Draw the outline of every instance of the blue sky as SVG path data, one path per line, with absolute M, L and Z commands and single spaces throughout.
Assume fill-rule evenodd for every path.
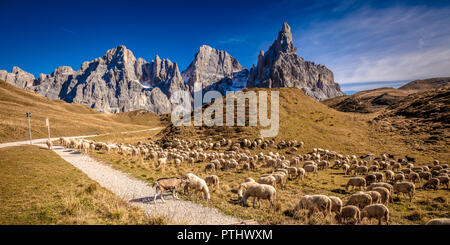
M 118 45 L 126 45 L 136 56 L 151 61 L 156 54 L 178 63 L 181 71 L 188 66 L 201 45 L 206 44 L 218 49 L 225 50 L 238 59 L 243 66 L 250 68 L 256 61 L 259 50 L 267 50 L 285 21 L 289 23 L 293 32 L 294 42 L 301 56 L 316 63 L 324 64 L 334 72 L 335 78 L 347 92 L 428 77 L 450 76 L 450 1 L 266 1 L 262 0 L 256 1 L 136 1 L 69 1 L 10 1 L 0 0 L 2 15 L 0 26 L 2 33 L 0 40 L 0 68 L 10 71 L 15 65 L 37 76 L 41 73 L 49 74 L 59 65 L 70 65 L 77 71 L 83 62 L 102 56 L 107 50 Z

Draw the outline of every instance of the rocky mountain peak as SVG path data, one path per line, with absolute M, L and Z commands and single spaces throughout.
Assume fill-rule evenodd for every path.
M 194 83 L 198 82 L 202 84 L 202 88 L 206 91 L 213 89 L 224 92 L 224 90 L 232 85 L 238 72 L 246 70 L 237 60 L 225 51 L 215 49 L 207 45 L 202 45 L 195 56 L 194 60 L 182 74 L 185 82 L 192 90 Z M 242 72 L 238 75 L 242 81 Z
M 320 100 L 343 95 L 338 84 L 334 82 L 334 77 L 332 72 L 323 65 L 315 65 L 313 62 L 305 61 L 297 55 L 297 50 L 293 43 L 293 39 L 290 26 L 285 22 L 277 37 L 266 53 L 262 52 L 258 55 L 257 66 L 251 70 L 247 83 L 247 87 L 265 87 L 269 88 L 278 87 L 296 87 L 302 90 L 309 96 L 315 99 Z
M 136 61 L 134 54 L 123 45 L 121 45 L 107 51 L 103 57 L 107 64 L 124 63 L 134 64 Z
M 293 39 L 290 26 L 285 22 L 283 25 L 282 30 L 278 33 L 278 37 L 277 38 L 272 45 L 268 51 L 274 54 L 272 55 L 276 55 L 280 52 L 297 54 L 297 50 L 293 44 Z

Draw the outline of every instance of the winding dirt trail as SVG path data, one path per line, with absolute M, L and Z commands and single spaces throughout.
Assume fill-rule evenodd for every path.
M 214 225 L 235 224 L 242 221 L 237 218 L 220 213 L 217 209 L 199 205 L 192 202 L 181 200 L 175 200 L 171 195 L 165 196 L 166 203 L 162 203 L 158 197 L 157 204 L 152 203 L 155 192 L 154 188 L 142 181 L 136 179 L 130 175 L 115 169 L 108 165 L 99 162 L 87 155 L 69 149 L 65 149 L 61 146 L 54 146 L 53 151 L 65 160 L 83 172 L 90 178 L 128 202 L 132 205 L 140 207 L 151 217 L 164 217 L 171 224 L 208 225 Z M 0 144 L 0 147 L 17 146 L 25 144 L 29 144 L 29 140 L 20 142 L 15 142 Z M 46 147 L 44 144 L 36 144 L 45 142 L 48 139 L 39 139 L 32 142 L 39 146 Z M 87 136 L 78 136 L 72 138 L 81 138 L 92 137 L 92 135 Z M 56 140 L 59 138 L 53 138 L 50 140 Z

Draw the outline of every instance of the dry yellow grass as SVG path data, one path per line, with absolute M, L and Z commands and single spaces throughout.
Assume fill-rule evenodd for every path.
M 34 139 L 47 137 L 47 128 L 45 124 L 45 118 L 49 118 L 52 137 L 85 135 L 146 129 L 154 127 L 161 126 L 160 116 L 147 112 L 139 111 L 115 114 L 106 114 L 100 113 L 84 105 L 70 104 L 63 101 L 54 101 L 24 90 L 2 81 L 0 81 L 0 143 L 23 140 L 29 140 L 26 113 L 31 112 L 31 121 L 32 135 Z
M 449 161 L 449 154 L 448 149 L 443 151 L 434 151 L 432 145 L 424 145 L 422 150 L 418 150 L 415 146 L 407 143 L 411 136 L 398 134 L 394 131 L 388 133 L 378 130 L 377 125 L 372 122 L 374 114 L 360 114 L 339 112 L 309 98 L 297 89 L 285 88 L 280 90 L 280 132 L 276 140 L 303 140 L 306 146 L 294 154 L 303 154 L 311 151 L 316 147 L 333 150 L 343 154 L 364 155 L 370 153 L 379 154 L 383 152 L 388 152 L 402 158 L 406 155 L 414 157 L 418 160 L 418 165 L 429 164 L 432 159 L 438 159 L 445 163 Z M 326 219 L 316 216 L 308 221 L 305 217 L 305 212 L 293 213 L 293 209 L 302 195 L 316 193 L 321 193 L 340 197 L 345 200 L 356 191 L 346 192 L 344 186 L 350 176 L 344 176 L 341 170 L 330 170 L 320 171 L 318 177 L 310 176 L 304 181 L 293 180 L 288 182 L 286 189 L 278 189 L 278 199 L 275 210 L 269 210 L 267 201 L 263 202 L 263 208 L 257 209 L 250 207 L 243 207 L 237 204 L 236 187 L 247 177 L 258 178 L 261 174 L 271 172 L 272 169 L 262 168 L 256 171 L 216 171 L 221 181 L 220 188 L 212 192 L 211 201 L 207 203 L 195 197 L 183 197 L 183 198 L 217 208 L 227 214 L 238 216 L 247 219 L 254 219 L 262 223 L 271 224 L 335 224 L 334 220 L 330 218 Z M 391 212 L 391 224 L 423 224 L 431 218 L 440 217 L 450 217 L 449 190 L 441 187 L 438 191 L 421 189 L 423 182 L 417 185 L 416 199 L 411 203 L 403 197 L 388 206 Z M 117 154 L 107 154 L 103 152 L 90 152 L 92 156 L 118 169 L 130 173 L 136 177 L 150 183 L 161 177 L 180 176 L 189 172 L 205 177 L 204 168 L 206 162 L 197 163 L 193 166 L 189 166 L 184 162 L 179 169 L 172 165 L 166 168 L 164 172 L 155 167 L 155 163 L 136 157 L 127 157 Z M 174 137 L 189 139 L 203 139 L 210 137 L 217 139 L 226 138 L 239 139 L 244 137 L 255 138 L 259 136 L 259 128 L 241 127 L 168 127 L 160 132 L 156 137 L 149 137 L 151 140 Z M 134 135 L 125 139 L 108 138 L 114 142 L 123 141 L 133 144 L 140 140 L 145 142 L 143 134 L 141 138 Z M 283 154 L 290 158 L 291 154 L 285 150 L 279 150 L 272 148 L 265 150 L 251 150 L 252 154 L 271 151 Z M 224 147 L 221 151 L 228 149 Z
M 52 151 L 34 146 L 25 146 L 21 147 L 0 148 L 0 224 L 106 224 L 165 224 L 164 218 L 150 218 L 140 209 L 132 206 L 90 179 L 80 171 L 65 161 Z

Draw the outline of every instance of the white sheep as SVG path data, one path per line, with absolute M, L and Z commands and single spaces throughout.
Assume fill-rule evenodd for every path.
M 274 187 L 270 185 L 256 183 L 254 182 L 247 182 L 242 184 L 247 184 L 246 187 L 245 191 L 243 194 L 242 202 L 245 207 L 247 204 L 247 199 L 250 197 L 254 197 L 253 205 L 254 209 L 255 207 L 256 200 L 258 203 L 259 208 L 261 206 L 260 199 L 268 199 L 272 208 L 276 207 L 274 206 L 276 199 L 276 191 Z
M 450 225 L 450 218 L 437 218 L 433 219 L 427 222 L 426 225 Z
M 308 215 L 308 219 L 312 215 L 317 211 L 323 213 L 325 217 L 329 214 L 331 214 L 332 205 L 332 201 L 331 200 L 328 196 L 318 194 L 320 195 L 306 195 L 302 197 L 299 201 L 298 205 L 295 208 L 295 210 L 301 209 L 305 209 L 309 210 Z
M 206 180 L 204 180 L 197 176 L 192 173 L 189 173 L 184 176 L 183 175 L 183 180 L 184 180 L 186 184 L 185 187 L 185 193 L 187 193 L 190 187 L 191 188 L 195 190 L 203 192 L 204 196 L 204 197 L 206 200 L 210 200 L 210 196 L 209 189 L 205 181 Z

